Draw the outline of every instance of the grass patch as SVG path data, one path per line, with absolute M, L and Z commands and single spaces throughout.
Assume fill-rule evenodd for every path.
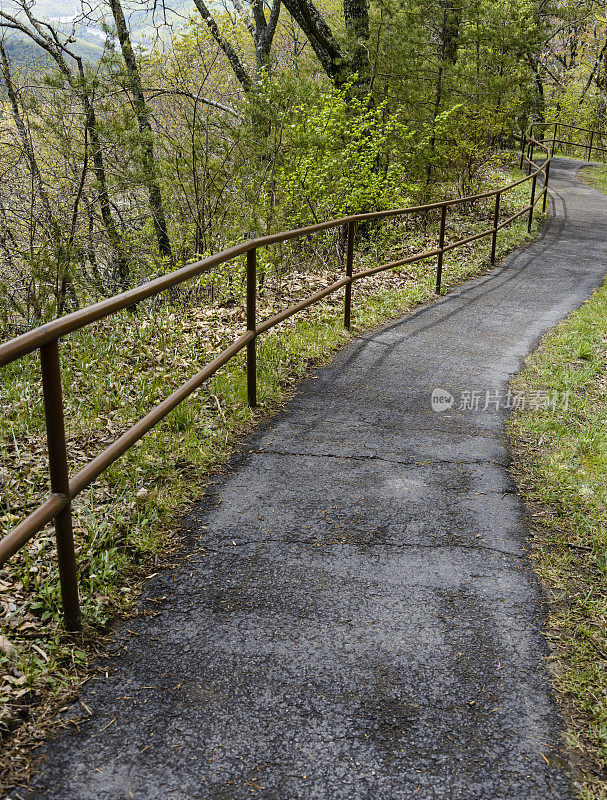
M 583 167 L 578 173 L 579 178 L 585 183 L 603 194 L 607 194 L 607 166 L 597 165 L 595 166 L 591 166 Z
M 529 395 L 534 392 L 557 392 L 568 399 L 567 409 L 560 403 L 554 408 L 529 407 L 509 420 L 509 429 L 514 449 L 514 472 L 532 515 L 532 549 L 535 568 L 549 594 L 548 638 L 552 649 L 549 664 L 558 691 L 565 703 L 569 743 L 580 772 L 578 791 L 583 800 L 604 800 L 607 796 L 607 403 L 607 283 L 542 342 L 539 350 L 528 359 L 524 372 L 511 384 L 514 391 Z M 602 167 L 604 184 L 607 191 L 607 171 Z
M 0 766 L 6 784 L 28 781 L 28 744 L 45 734 L 39 720 L 83 678 L 111 617 L 133 607 L 146 575 L 167 562 L 166 555 L 178 545 L 177 528 L 186 509 L 202 495 L 208 473 L 224 465 L 236 441 L 260 419 L 278 408 L 296 381 L 318 360 L 325 359 L 350 338 L 342 324 L 343 298 L 339 292 L 258 339 L 258 410 L 247 407 L 244 355 L 235 358 L 119 460 L 74 501 L 74 523 L 85 630 L 81 636 L 66 635 L 61 625 L 59 585 L 52 525 L 38 535 L 0 571 L 2 613 L 0 725 L 6 744 Z M 122 312 L 61 341 L 62 371 L 70 472 L 80 468 L 241 333 L 245 318 L 243 271 L 240 267 L 215 276 L 219 289 L 213 302 L 202 301 L 203 281 L 169 304 L 142 303 L 136 313 Z M 36 354 L 4 368 L 0 394 L 0 534 L 4 533 L 36 506 L 49 491 L 42 400 Z M 435 260 L 420 262 L 356 283 L 353 288 L 353 335 L 434 297 Z M 386 229 L 381 238 L 360 234 L 355 269 L 360 269 L 436 246 L 437 220 L 420 218 Z M 259 320 L 329 284 L 344 272 L 335 262 L 312 273 L 300 267 L 284 273 L 268 273 L 260 299 Z M 444 255 L 444 291 L 488 269 L 489 238 L 484 238 Z M 464 237 L 491 226 L 492 201 L 448 214 L 447 242 Z M 498 235 L 499 258 L 528 239 L 526 215 Z M 502 198 L 503 219 L 528 202 L 527 183 Z M 498 187 L 520 176 L 519 171 L 497 163 L 486 177 L 486 186 Z M 543 217 L 538 214 L 531 235 L 535 235 Z

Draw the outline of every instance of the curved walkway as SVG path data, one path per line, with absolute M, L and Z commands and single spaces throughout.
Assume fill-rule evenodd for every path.
M 93 715 L 69 727 L 47 746 L 33 794 L 14 792 L 10 796 L 73 800 L 166 800 L 170 798 L 301 800 L 495 800 L 571 798 L 560 741 L 560 719 L 546 675 L 540 591 L 527 560 L 525 513 L 507 471 L 509 457 L 504 425 L 507 382 L 544 333 L 589 295 L 604 277 L 607 240 L 607 199 L 577 181 L 578 162 L 556 159 L 552 168 L 555 214 L 538 239 L 493 271 L 433 304 L 354 341 L 302 388 L 286 409 L 257 432 L 238 453 L 228 474 L 215 479 L 201 505 L 189 516 L 190 543 L 181 564 L 151 580 L 150 613 L 119 628 L 107 679 L 91 681 L 66 717 Z M 452 409 L 432 411 L 430 395 L 437 386 L 454 396 Z

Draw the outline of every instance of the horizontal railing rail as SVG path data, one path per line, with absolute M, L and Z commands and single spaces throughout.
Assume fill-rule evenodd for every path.
M 358 280 L 403 265 L 436 257 L 436 293 L 441 293 L 444 254 L 483 237 L 491 237 L 490 262 L 495 263 L 497 233 L 523 214 L 528 214 L 528 231 L 532 224 L 535 206 L 542 199 L 546 208 L 552 150 L 542 141 L 534 139 L 530 128 L 523 137 L 521 165 L 527 164 L 528 175 L 503 187 L 474 195 L 417 206 L 357 214 L 249 240 L 193 264 L 186 266 L 117 295 L 49 322 L 0 345 L 0 368 L 36 350 L 40 351 L 41 374 L 46 425 L 51 493 L 47 499 L 0 540 L 0 565 L 4 563 L 54 518 L 64 618 L 68 630 L 79 630 L 81 625 L 71 511 L 72 500 L 89 485 L 112 463 L 239 352 L 246 349 L 248 403 L 255 407 L 257 400 L 256 371 L 256 339 L 260 334 L 344 287 L 344 326 L 350 329 L 352 284 Z M 246 332 L 75 474 L 69 478 L 64 421 L 59 344 L 60 338 L 178 285 L 246 254 Z M 346 229 L 345 275 L 339 280 L 263 321 L 257 322 L 257 249 L 335 228 Z M 353 273 L 356 228 L 362 222 L 432 211 L 440 211 L 438 247 Z M 494 197 L 493 220 L 490 228 L 450 243 L 444 243 L 448 208 Z M 505 220 L 499 220 L 502 195 L 527 181 L 531 183 L 529 204 Z M 538 166 L 533 160 L 533 147 L 540 147 L 544 152 L 543 162 Z M 537 179 L 542 174 L 543 188 L 537 192 Z
M 523 155 L 527 147 L 527 155 L 529 160 L 533 161 L 533 146 L 531 139 L 535 128 L 542 128 L 542 137 L 541 141 L 543 145 L 549 144 L 552 155 L 556 153 L 557 145 L 585 150 L 585 160 L 590 160 L 593 152 L 602 154 L 604 163 L 607 149 L 601 145 L 597 146 L 595 142 L 595 137 L 602 139 L 605 134 L 595 130 L 560 122 L 535 122 L 530 125 L 527 132 L 523 137 L 522 153 L 520 166 L 523 167 Z M 578 131 L 588 134 L 586 142 L 575 142 L 559 138 L 559 128 Z M 552 129 L 552 135 L 546 139 L 546 133 Z

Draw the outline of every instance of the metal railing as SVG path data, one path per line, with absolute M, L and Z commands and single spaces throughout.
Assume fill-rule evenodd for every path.
M 248 403 L 256 406 L 256 337 L 293 315 L 345 287 L 344 308 L 344 325 L 349 330 L 351 314 L 351 287 L 355 281 L 398 266 L 436 257 L 436 292 L 441 293 L 443 254 L 483 237 L 491 236 L 490 261 L 495 264 L 497 233 L 523 214 L 528 214 L 528 227 L 530 231 L 535 207 L 541 197 L 546 208 L 551 152 L 546 144 L 533 138 L 530 129 L 524 136 L 521 163 L 527 162 L 529 174 L 505 187 L 471 196 L 413 207 L 358 214 L 247 241 L 115 296 L 47 323 L 0 345 L 0 368 L 39 349 L 46 424 L 51 492 L 50 496 L 0 540 L 0 565 L 5 563 L 54 517 L 63 610 L 65 626 L 70 630 L 80 630 L 81 624 L 71 511 L 72 500 L 88 486 L 111 464 L 241 350 L 246 349 Z M 70 478 L 68 471 L 60 365 L 59 342 L 62 337 L 180 284 L 225 263 L 246 255 L 246 332 L 197 373 Z M 257 299 L 257 249 L 335 228 L 346 228 L 346 259 L 344 276 L 311 296 L 260 322 L 256 319 Z M 438 247 L 378 266 L 353 273 L 354 249 L 357 224 L 364 222 L 432 211 L 440 211 Z M 486 230 L 445 245 L 445 228 L 448 209 L 462 204 L 494 197 L 493 225 Z M 529 203 L 519 212 L 499 221 L 501 195 L 528 181 L 531 185 Z M 541 167 L 533 163 L 533 147 L 541 147 L 546 153 Z M 537 178 L 544 173 L 543 189 L 537 193 Z
M 607 149 L 602 146 L 603 134 L 595 130 L 576 126 L 560 122 L 533 122 L 523 136 L 522 145 L 520 167 L 523 168 L 523 157 L 527 149 L 526 155 L 528 164 L 533 161 L 534 141 L 531 137 L 535 128 L 542 127 L 542 137 L 541 142 L 544 147 L 548 144 L 552 155 L 556 153 L 557 145 L 585 150 L 585 160 L 591 161 L 592 152 L 601 154 L 604 163 L 606 159 Z M 585 142 L 575 142 L 568 140 L 560 139 L 558 133 L 560 128 L 578 131 L 587 134 Z M 595 137 L 601 140 L 601 146 L 596 146 Z M 552 134 L 547 138 L 546 134 L 552 130 Z

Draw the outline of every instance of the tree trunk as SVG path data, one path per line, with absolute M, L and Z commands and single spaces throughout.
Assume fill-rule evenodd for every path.
M 69 249 L 63 247 L 62 242 L 61 229 L 55 218 L 36 158 L 26 125 L 20 112 L 17 95 L 12 79 L 9 63 L 3 43 L 0 40 L 0 53 L 1 69 L 6 92 L 10 103 L 13 119 L 26 157 L 29 165 L 33 183 L 42 207 L 44 218 L 55 259 L 57 316 L 61 315 L 64 311 L 66 298 L 68 294 L 72 299 L 73 305 L 77 308 L 77 301 L 72 279 L 69 273 L 70 265 Z
M 252 85 L 252 80 L 233 47 L 229 41 L 222 35 L 216 22 L 203 0 L 194 0 L 194 3 L 201 16 L 207 25 L 213 37 L 224 53 L 230 63 L 235 75 L 245 92 L 249 91 Z
M 350 71 L 357 74 L 356 85 L 361 93 L 367 94 L 370 87 L 370 65 L 368 49 L 369 31 L 369 0 L 344 0 L 343 5 L 346 30 L 348 35 L 350 54 Z
M 79 92 L 88 126 L 88 131 L 94 173 L 98 186 L 98 200 L 102 219 L 114 256 L 116 271 L 117 284 L 123 291 L 129 287 L 129 266 L 122 245 L 121 238 L 112 215 L 106 177 L 105 167 L 94 106 L 86 89 L 84 69 L 81 58 L 78 60 L 78 66 L 82 84 L 82 88 Z
M 2 73 L 6 91 L 10 103 L 13 120 L 21 141 L 22 147 L 28 162 L 36 190 L 42 206 L 46 224 L 55 243 L 60 235 L 58 226 L 54 218 L 48 196 L 42 180 L 41 174 L 25 123 L 20 112 L 17 96 L 12 79 L 10 67 L 4 46 L 0 41 L 0 55 L 2 67 Z
M 321 65 L 328 76 L 338 88 L 346 83 L 350 75 L 348 55 L 341 48 L 337 42 L 330 28 L 319 11 L 311 0 L 282 0 L 289 13 L 305 34 Z
M 435 124 L 440 111 L 443 95 L 445 68 L 447 63 L 456 64 L 459 45 L 459 32 L 461 21 L 461 8 L 452 4 L 452 0 L 440 0 L 439 5 L 442 9 L 442 22 L 439 34 L 439 57 L 432 117 L 432 132 L 430 140 L 430 157 L 434 156 L 436 144 Z M 428 163 L 426 174 L 426 187 L 430 184 L 432 173 L 432 164 Z
M 116 264 L 120 288 L 127 289 L 129 282 L 129 269 L 119 233 L 114 221 L 111 210 L 103 156 L 93 102 L 87 89 L 82 59 L 62 44 L 56 31 L 46 22 L 42 23 L 33 16 L 31 5 L 22 0 L 21 7 L 29 22 L 28 26 L 17 18 L 0 9 L 0 19 L 8 28 L 17 30 L 33 41 L 50 55 L 81 102 L 88 124 L 94 171 L 98 184 L 98 199 L 100 206 L 102 220 L 112 249 L 113 262 Z M 65 59 L 66 54 L 75 60 L 78 66 L 79 79 L 75 75 Z
M 123 11 L 119 0 L 109 0 L 110 7 L 113 15 L 126 68 L 128 82 L 133 98 L 134 109 L 138 124 L 140 136 L 141 155 L 144 180 L 148 189 L 149 203 L 160 254 L 172 261 L 172 254 L 170 240 L 168 235 L 161 190 L 157 178 L 154 159 L 154 140 L 149 111 L 145 101 L 140 75 Z

